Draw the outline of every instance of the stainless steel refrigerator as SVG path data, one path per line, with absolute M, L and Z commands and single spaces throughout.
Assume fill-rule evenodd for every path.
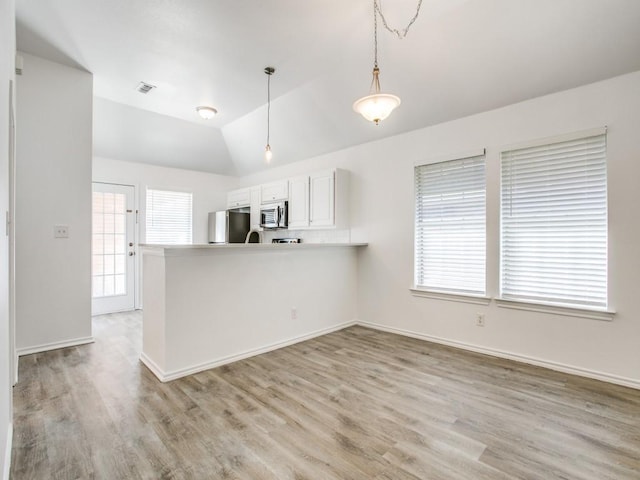
M 214 244 L 237 243 L 244 243 L 247 235 L 250 229 L 250 214 L 248 210 L 238 209 L 234 210 L 227 210 L 208 213 L 208 242 Z

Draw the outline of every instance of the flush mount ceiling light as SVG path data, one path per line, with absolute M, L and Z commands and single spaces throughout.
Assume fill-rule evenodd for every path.
M 215 108 L 207 106 L 197 106 L 196 110 L 200 116 L 201 117 L 206 120 L 208 120 L 212 118 L 217 114 L 217 110 Z
M 380 70 L 378 64 L 377 20 L 379 14 L 385 28 L 401 39 L 405 37 L 409 29 L 416 19 L 419 13 L 422 2 L 422 0 L 418 0 L 416 12 L 414 16 L 406 27 L 401 30 L 393 29 L 389 27 L 377 1 L 379 0 L 373 0 L 374 14 L 374 61 L 373 76 L 369 95 L 363 97 L 355 101 L 352 108 L 366 119 L 373 122 L 378 125 L 380 121 L 388 117 L 395 108 L 400 105 L 401 101 L 397 95 L 381 93 L 379 77 Z
M 267 101 L 268 99 L 267 108 L 267 137 L 265 151 L 265 160 L 269 164 L 273 156 L 273 153 L 270 146 L 270 79 L 274 72 L 275 72 L 275 68 L 271 67 L 265 67 L 264 72 L 267 76 Z

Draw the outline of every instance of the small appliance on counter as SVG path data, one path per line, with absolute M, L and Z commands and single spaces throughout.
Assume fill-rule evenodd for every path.
M 246 244 L 253 243 L 263 243 L 263 236 L 262 231 L 259 230 L 254 228 L 250 230 L 247 234 L 245 241 Z
M 284 244 L 302 243 L 302 239 L 298 238 L 274 238 L 273 240 L 272 238 L 272 243 L 286 243 Z
M 250 228 L 250 216 L 249 209 L 237 209 L 212 212 L 208 213 L 208 243 L 213 244 L 244 243 Z
M 288 224 L 288 201 L 283 201 L 281 202 L 276 202 L 262 205 L 260 208 L 260 226 L 265 229 L 287 228 Z

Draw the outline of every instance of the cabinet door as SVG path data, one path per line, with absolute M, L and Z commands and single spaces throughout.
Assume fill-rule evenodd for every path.
M 288 200 L 288 181 L 284 180 L 286 181 L 282 181 L 269 184 L 261 185 L 261 203 L 266 203 L 283 200 Z
M 316 173 L 310 175 L 310 214 L 309 223 L 311 227 L 330 226 L 334 226 L 335 183 L 334 178 L 334 170 Z
M 288 218 L 289 220 L 288 229 L 309 227 L 309 176 L 305 175 L 306 176 L 297 177 L 289 180 L 289 207 Z
M 250 191 L 250 228 L 262 230 L 260 226 L 260 187 L 253 187 Z
M 245 207 L 250 205 L 250 189 L 241 189 L 239 190 L 230 191 L 227 195 L 227 208 Z

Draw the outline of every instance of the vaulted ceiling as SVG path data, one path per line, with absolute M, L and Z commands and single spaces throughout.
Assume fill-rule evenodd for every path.
M 368 93 L 373 63 L 373 0 L 17 0 L 17 49 L 92 72 L 94 79 L 94 155 L 230 175 L 242 175 L 270 167 L 265 164 L 267 79 L 264 66 L 277 68 L 271 80 L 271 145 L 275 154 L 270 165 L 280 165 L 630 72 L 640 70 L 640 0 L 426 0 L 406 39 L 399 40 L 379 25 L 379 54 L 382 90 L 402 97 L 401 107 L 377 127 L 352 111 L 352 101 Z M 391 27 L 403 28 L 415 13 L 417 0 L 383 0 L 380 6 Z M 199 105 L 212 105 L 220 112 L 212 120 L 202 120 L 194 109 Z M 158 87 L 145 96 L 135 89 L 140 80 Z

